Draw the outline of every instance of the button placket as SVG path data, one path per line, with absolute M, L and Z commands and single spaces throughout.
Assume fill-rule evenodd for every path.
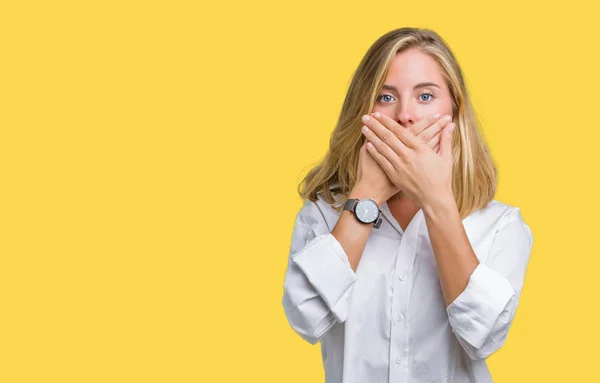
M 409 316 L 409 299 L 411 295 L 412 284 L 407 282 L 412 274 L 412 268 L 414 263 L 419 242 L 419 232 L 422 225 L 421 217 L 421 212 L 418 212 L 415 221 L 410 223 L 407 229 L 403 234 L 396 257 L 396 261 L 392 283 L 393 292 L 391 306 L 392 313 L 394 314 L 391 329 L 390 365 L 390 381 L 406 381 L 408 378 L 409 352 L 409 328 L 408 324 Z

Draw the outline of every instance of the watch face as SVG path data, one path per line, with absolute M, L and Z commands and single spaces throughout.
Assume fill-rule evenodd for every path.
M 379 213 L 379 208 L 377 204 L 373 200 L 367 199 L 363 199 L 365 200 L 360 200 L 357 204 L 355 208 L 355 212 L 358 219 L 362 222 L 366 223 L 370 223 L 374 222 L 377 218 Z

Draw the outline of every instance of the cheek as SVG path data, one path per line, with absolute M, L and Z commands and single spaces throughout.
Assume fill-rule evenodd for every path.
M 447 105 L 445 104 L 443 105 L 437 105 L 427 111 L 427 114 L 434 113 L 439 113 L 441 116 L 448 115 L 452 116 L 454 120 L 454 117 L 451 103 Z M 425 118 L 425 115 L 420 116 Z
M 374 106 L 371 113 L 379 112 L 380 113 L 389 117 L 390 118 L 395 119 L 393 111 L 393 109 L 387 108 L 380 106 L 376 106 L 378 105 Z
M 439 108 L 439 113 L 451 115 L 452 116 L 453 115 L 452 104 L 452 103 L 451 99 L 447 98 L 446 98 L 440 103 Z

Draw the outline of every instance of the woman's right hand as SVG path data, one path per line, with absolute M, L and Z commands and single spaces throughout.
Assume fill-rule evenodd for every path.
M 359 157 L 357 173 L 357 181 L 348 198 L 371 198 L 377 202 L 380 207 L 391 197 L 400 191 L 398 187 L 392 183 L 386 173 L 368 151 L 366 145 L 366 138 L 359 152 Z

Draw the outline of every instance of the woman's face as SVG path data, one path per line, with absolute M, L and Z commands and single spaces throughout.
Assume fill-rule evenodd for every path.
M 390 66 L 383 88 L 375 101 L 373 112 L 379 112 L 385 114 L 406 128 L 417 122 L 422 118 L 437 112 L 441 117 L 448 113 L 454 119 L 452 112 L 452 103 L 449 91 L 438 65 L 431 57 L 417 49 L 413 48 L 397 54 Z

